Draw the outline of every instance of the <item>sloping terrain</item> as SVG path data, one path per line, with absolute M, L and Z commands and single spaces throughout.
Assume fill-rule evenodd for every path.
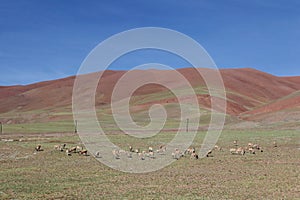
M 245 68 L 239 69 L 224 69 L 220 70 L 226 90 L 227 102 L 227 114 L 231 116 L 238 116 L 245 120 L 259 120 L 263 119 L 265 115 L 272 115 L 272 113 L 285 112 L 291 112 L 299 109 L 300 103 L 300 77 L 278 77 L 253 69 Z M 29 123 L 38 121 L 41 122 L 65 120 L 72 120 L 72 115 L 71 111 L 72 103 L 72 93 L 75 76 L 67 78 L 21 86 L 0 87 L 0 120 L 6 123 Z M 136 113 L 144 112 L 152 105 L 158 103 L 165 105 L 176 104 L 178 99 L 166 88 L 156 84 L 149 84 L 139 88 L 134 93 L 131 101 L 132 105 L 132 110 Z M 97 110 L 103 110 L 108 109 L 113 89 L 115 85 L 127 71 L 113 71 L 109 70 L 104 72 L 97 88 L 96 103 Z M 193 87 L 197 95 L 200 107 L 209 111 L 211 104 L 211 99 L 203 79 L 193 68 L 177 69 L 188 81 Z M 168 77 L 168 81 L 175 86 L 181 84 L 172 73 L 175 71 L 161 70 L 137 70 L 132 72 L 133 77 L 146 78 L 151 77 L 161 79 L 162 83 L 164 77 Z M 97 76 L 97 73 L 85 75 L 86 76 Z M 200 69 L 204 71 L 210 69 Z

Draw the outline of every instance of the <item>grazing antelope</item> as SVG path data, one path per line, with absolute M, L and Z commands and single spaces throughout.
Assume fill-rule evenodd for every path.
M 88 155 L 88 151 L 83 149 L 83 151 L 82 149 L 79 153 L 80 155 L 84 155 L 87 156 Z
M 38 144 L 35 148 L 36 151 L 43 151 L 43 148 L 42 150 L 41 144 Z
M 236 151 L 237 154 L 244 155 L 245 154 L 245 150 L 241 147 L 239 147 Z
M 54 150 L 60 150 L 60 145 L 54 145 Z
M 138 153 L 138 156 L 140 160 L 145 160 L 145 155 L 144 150 L 142 153 Z
M 153 152 L 153 148 L 150 146 L 148 149 L 149 152 Z
M 195 148 L 189 148 L 185 151 L 185 155 L 186 153 L 192 155 L 190 154 L 195 153 Z
M 257 144 L 253 144 L 253 148 L 259 150 L 260 148 L 261 147 Z
M 196 154 L 195 152 L 191 154 L 190 159 L 198 159 L 199 158 L 198 154 Z
M 236 154 L 236 149 L 235 148 L 231 148 L 230 151 L 231 154 Z
M 139 149 L 135 149 L 135 153 L 139 154 L 138 153 L 141 151 Z
M 238 141 L 236 140 L 234 140 L 233 143 L 235 146 L 238 146 Z
M 206 153 L 206 157 L 211 157 L 212 156 L 211 153 L 212 155 L 212 150 L 210 150 Z
M 249 147 L 249 153 L 251 154 L 255 154 L 255 150 L 251 147 Z
M 149 157 L 153 159 L 155 158 L 153 150 L 152 152 L 149 152 Z
M 134 152 L 133 148 L 130 144 L 129 148 L 129 152 Z
M 230 153 L 234 155 L 244 155 L 245 154 L 245 150 L 241 147 L 237 148 L 236 150 L 236 148 L 232 148 L 230 149 Z
M 71 153 L 76 153 L 77 151 L 76 152 L 77 148 L 75 147 L 71 147 L 71 148 L 67 150 Z
M 214 150 L 221 151 L 222 151 L 222 147 L 220 147 L 217 145 L 215 145 Z
M 95 157 L 98 158 L 102 158 L 102 157 L 99 151 L 98 150 L 95 154 Z
M 162 155 L 163 154 L 166 152 L 166 146 L 161 145 L 157 151 L 157 153 Z
M 66 149 L 66 154 L 67 156 L 71 156 L 71 151 L 70 153 L 68 149 Z
M 120 154 L 118 150 L 114 150 L 112 152 L 114 157 L 116 158 L 114 159 L 120 159 Z
M 125 150 L 121 149 L 119 151 L 120 154 L 125 154 L 127 152 Z
M 176 151 L 172 153 L 172 155 L 173 159 L 177 159 L 177 160 L 181 157 L 182 157 L 181 153 L 177 147 L 175 150 Z
M 76 146 L 76 151 L 75 149 L 76 153 L 78 153 L 83 150 L 83 147 L 79 146 Z
M 277 142 L 275 141 L 273 141 L 273 147 L 277 147 Z
M 66 144 L 62 144 L 64 145 L 56 145 L 54 146 L 54 150 L 58 150 L 62 152 L 63 152 L 66 146 Z

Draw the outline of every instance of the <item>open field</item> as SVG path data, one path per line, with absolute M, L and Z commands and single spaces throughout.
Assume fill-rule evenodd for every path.
M 0 199 L 114 199 L 300 199 L 300 143 L 299 132 L 293 131 L 260 130 L 244 131 L 238 131 L 224 130 L 217 144 L 222 147 L 224 151 L 214 151 L 212 157 L 192 161 L 189 157 L 184 157 L 165 168 L 155 172 L 143 174 L 132 174 L 116 171 L 100 163 L 92 156 L 82 156 L 75 154 L 67 156 L 62 152 L 53 150 L 54 145 L 64 143 L 68 146 L 81 145 L 78 136 L 71 134 L 36 134 L 27 133 L 22 136 L 15 134 L 4 135 L 6 139 L 23 140 L 10 142 L 0 141 L 0 161 L 1 165 L 0 178 Z M 149 145 L 153 145 L 169 141 L 174 134 L 164 131 L 153 138 L 145 139 L 136 139 L 120 134 L 109 134 L 111 141 L 120 146 L 126 148 L 128 143 L 146 150 Z M 246 146 L 248 142 L 260 143 L 265 152 L 258 152 L 254 155 L 246 154 L 244 156 L 230 155 L 229 150 L 233 145 L 235 138 L 241 146 Z M 205 132 L 199 132 L 193 145 L 198 151 Z M 34 152 L 34 147 L 40 143 L 45 151 Z M 274 148 L 272 143 L 275 139 L 279 146 Z
M 89 156 L 74 154 L 67 156 L 65 152 L 54 150 L 54 145 L 66 144 L 67 148 L 83 146 L 78 136 L 73 133 L 75 129 L 72 110 L 72 90 L 75 77 L 68 78 L 22 86 L 0 87 L 0 121 L 3 125 L 3 132 L 0 136 L 0 199 L 219 199 L 300 199 L 300 124 L 299 83 L 300 77 L 278 77 L 252 69 L 225 69 L 220 71 L 225 83 L 227 108 L 225 127 L 217 143 L 224 151 L 213 150 L 211 157 L 196 160 L 187 155 L 161 170 L 149 173 L 139 174 L 124 173 L 110 168 L 99 162 L 92 155 L 96 152 L 89 152 Z M 167 119 L 161 132 L 153 137 L 140 139 L 123 134 L 113 118 L 110 100 L 113 88 L 125 71 L 106 71 L 97 89 L 95 104 L 98 120 L 111 142 L 126 150 L 131 146 L 147 151 L 149 146 L 158 149 L 160 145 L 168 144 L 174 136 L 181 122 L 185 123 L 187 119 L 182 119 L 177 99 L 171 91 L 155 84 L 147 85 L 136 90 L 130 100 L 130 113 L 133 120 L 138 125 L 145 126 L 150 123 L 149 110 L 152 105 L 157 104 L 164 106 L 167 114 Z M 211 118 L 211 97 L 202 78 L 191 68 L 177 70 L 192 84 L 197 97 L 201 115 L 200 121 L 193 121 L 193 115 L 190 119 L 190 128 L 195 122 L 200 128 L 192 146 L 199 151 Z M 229 149 L 234 147 L 233 140 L 238 140 L 239 147 L 246 147 L 249 142 L 259 144 L 264 151 L 255 154 L 231 155 Z M 135 72 L 137 76 L 156 75 L 170 76 L 170 71 L 145 70 Z M 44 151 L 37 152 L 33 149 L 40 143 Z M 193 109 L 188 103 L 180 103 L 186 110 Z M 219 98 L 219 104 L 224 97 L 216 95 L 212 98 Z M 156 118 L 154 123 L 160 124 L 162 118 Z M 178 81 L 175 76 L 171 82 L 176 85 Z M 171 154 L 155 155 L 171 158 Z M 145 162 L 134 157 L 131 161 Z M 89 128 L 89 120 L 83 120 L 85 124 Z M 278 147 L 273 147 L 273 141 L 277 141 Z M 106 156 L 115 160 L 112 154 Z M 153 126 L 154 130 L 160 126 Z

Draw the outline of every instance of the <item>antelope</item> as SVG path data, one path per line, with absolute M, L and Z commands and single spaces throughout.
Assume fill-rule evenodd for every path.
M 161 145 L 157 151 L 156 152 L 160 154 L 164 154 L 164 153 L 166 150 L 166 146 Z
M 234 148 L 231 148 L 230 151 L 231 154 L 238 155 L 238 154 L 243 155 L 245 154 L 245 150 L 241 147 L 237 148 L 238 149 Z
M 130 144 L 129 148 L 129 152 L 134 152 L 133 148 Z
M 237 155 L 238 154 L 244 155 L 245 154 L 245 150 L 241 147 L 239 147 L 236 151 Z
M 149 152 L 149 157 L 153 159 L 155 158 L 153 150 L 152 152 Z
M 60 145 L 54 145 L 54 150 L 60 150 Z
M 112 152 L 114 157 L 116 158 L 114 159 L 120 159 L 120 155 L 118 150 L 114 150 Z
M 153 148 L 150 146 L 148 149 L 149 152 L 153 152 Z
M 66 144 L 62 144 L 64 145 L 55 145 L 54 148 L 55 150 L 64 151 Z
M 193 152 L 190 157 L 190 159 L 198 159 L 199 158 L 198 154 L 197 154 L 194 152 Z
M 83 155 L 87 156 L 88 155 L 88 151 L 86 150 L 82 150 L 78 153 L 81 155 Z
M 38 144 L 35 148 L 36 151 L 43 151 L 42 147 L 41 149 L 41 144 Z
M 188 148 L 185 152 L 185 153 L 190 154 L 195 153 L 195 149 L 193 148 Z
M 98 158 L 102 158 L 102 157 L 99 151 L 98 150 L 95 154 L 95 157 Z
M 273 147 L 277 147 L 277 142 L 275 141 L 273 141 Z
M 71 147 L 71 148 L 67 150 L 71 153 L 76 153 L 77 152 L 77 148 L 75 147 Z
M 220 151 L 222 151 L 222 148 L 217 145 L 215 145 L 214 149 Z
M 145 153 L 143 151 L 142 153 L 138 153 L 139 159 L 144 160 L 145 160 Z
M 235 148 L 231 148 L 230 151 L 231 154 L 236 154 L 236 149 Z
M 79 146 L 76 146 L 76 150 L 75 151 L 79 153 L 79 152 L 83 150 L 83 147 Z
M 66 150 L 66 154 L 67 156 L 71 156 L 71 154 L 67 148 Z
M 206 153 L 206 157 L 210 157 L 211 153 L 212 155 L 212 150 L 210 150 Z
M 233 142 L 235 146 L 238 146 L 238 142 L 239 141 L 235 140 Z
M 255 154 L 255 150 L 251 147 L 249 149 L 249 153 L 251 154 Z
M 177 159 L 177 160 L 183 155 L 179 155 L 181 154 L 178 148 L 176 148 L 175 151 L 175 153 L 172 153 L 172 155 L 173 159 Z

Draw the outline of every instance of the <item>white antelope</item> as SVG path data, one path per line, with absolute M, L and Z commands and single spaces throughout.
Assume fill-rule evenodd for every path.
M 118 150 L 114 150 L 112 152 L 114 157 L 116 158 L 114 159 L 120 159 L 120 154 Z

